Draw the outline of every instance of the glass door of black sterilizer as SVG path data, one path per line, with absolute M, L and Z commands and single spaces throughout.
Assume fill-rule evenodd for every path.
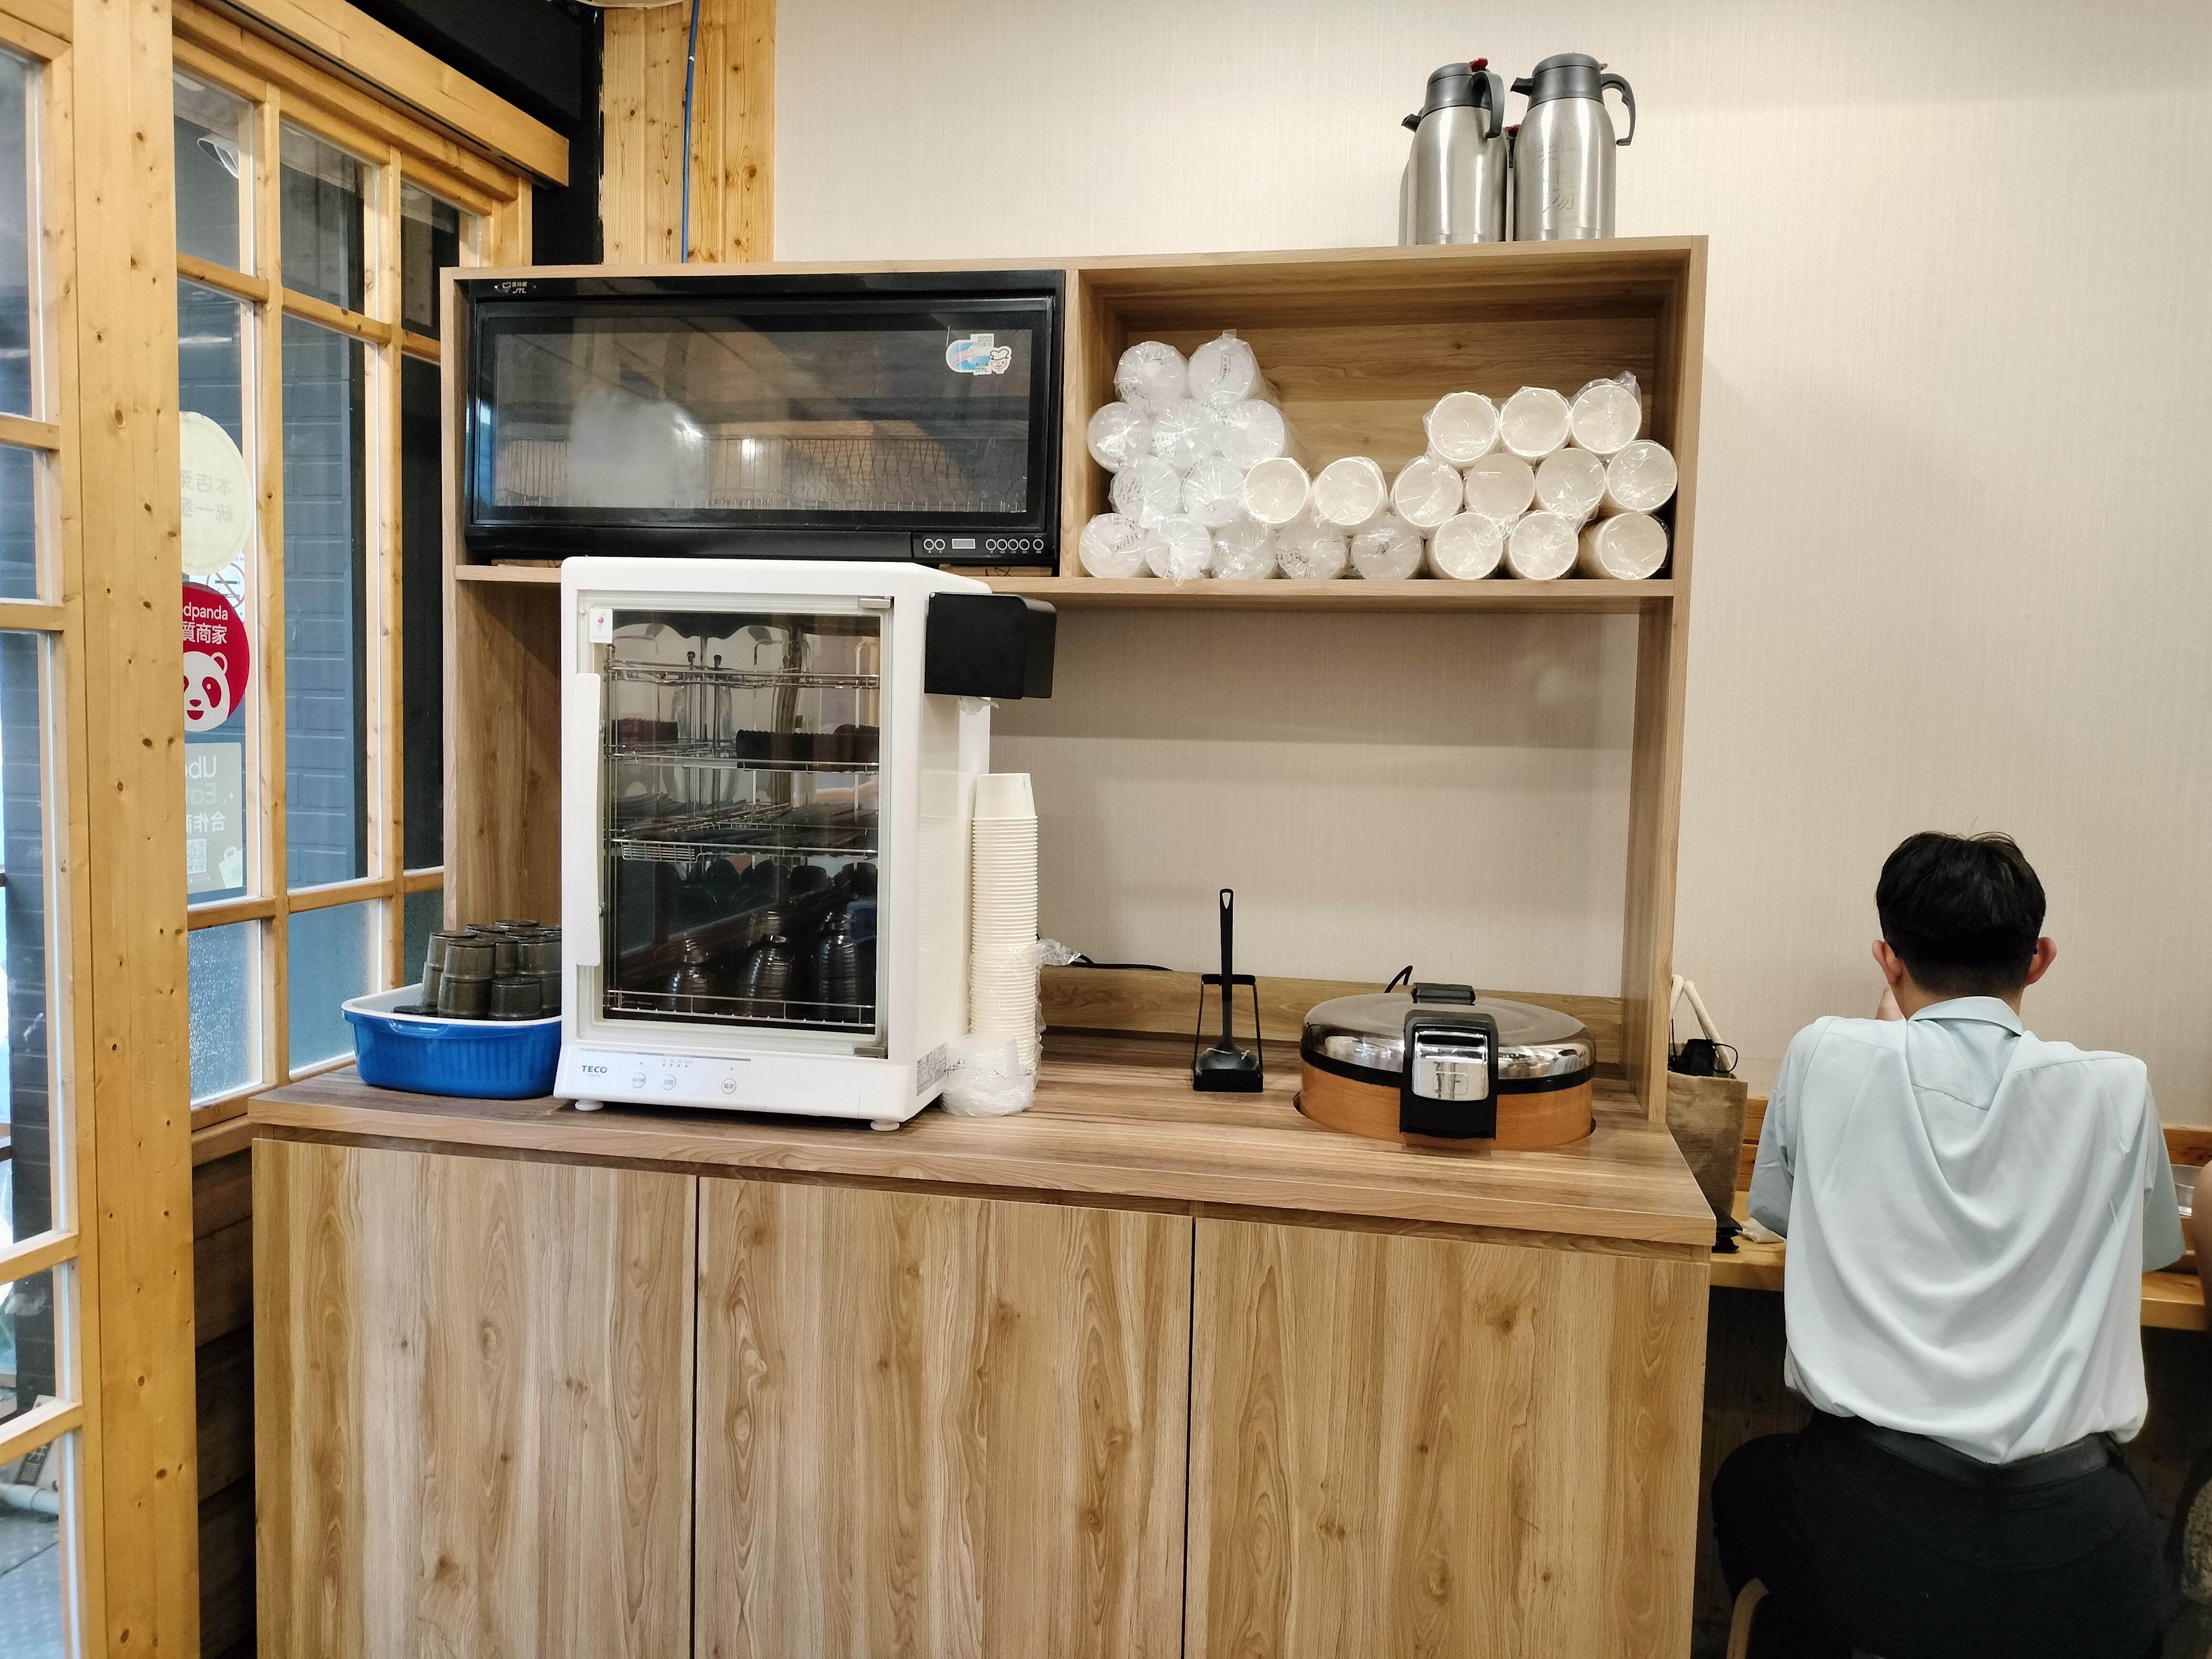
M 852 1038 L 861 1048 L 880 1039 L 878 882 L 880 845 L 882 616 L 860 611 L 618 609 L 604 668 L 600 796 L 604 926 L 601 1012 L 607 1020 L 771 1028 Z
M 820 278 L 821 291 L 732 289 L 758 278 L 655 278 L 653 294 L 540 295 L 548 287 L 595 290 L 622 286 L 611 279 L 532 282 L 529 297 L 476 296 L 468 319 L 471 375 L 464 507 L 470 544 L 483 553 L 712 552 L 737 556 L 919 557 L 1003 562 L 1044 553 L 1057 513 L 1058 273 L 995 273 L 1030 285 L 947 292 L 880 291 L 888 279 Z

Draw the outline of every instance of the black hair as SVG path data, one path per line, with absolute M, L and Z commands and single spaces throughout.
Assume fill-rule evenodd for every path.
M 2035 872 L 2011 836 L 1995 832 L 1965 837 L 1927 830 L 1907 838 L 1884 861 L 1875 899 L 1884 938 L 1922 988 L 1939 994 L 2010 996 L 2026 985 L 2045 913 L 2045 893 Z

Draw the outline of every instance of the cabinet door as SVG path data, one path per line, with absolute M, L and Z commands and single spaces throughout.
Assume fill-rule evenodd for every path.
M 1703 1259 L 1644 1257 L 1201 1219 L 1197 1223 L 1188 1654 L 1194 1659 L 1349 1656 L 1677 1656 L 1687 1650 L 1697 1500 L 1707 1269 Z
M 466 1653 L 478 1659 L 680 1659 L 689 1647 L 693 1277 L 696 1182 L 689 1176 L 264 1139 L 254 1147 L 259 1651 L 269 1659 L 428 1659 Z
M 884 1659 L 915 1656 L 1132 1659 L 1180 1654 L 1192 1227 L 1187 1218 L 739 1180 L 702 1181 L 696 1650 L 702 1659 Z

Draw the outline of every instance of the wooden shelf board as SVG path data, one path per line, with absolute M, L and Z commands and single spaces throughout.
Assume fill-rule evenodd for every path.
M 1415 613 L 1451 611 L 1505 611 L 1523 614 L 1632 614 L 1659 608 L 1674 598 L 1674 584 L 1667 580 L 1628 581 L 1571 579 L 1545 582 L 1498 580 L 1464 582 L 1425 579 L 1379 583 L 1355 580 L 1237 581 L 1206 579 L 1178 585 L 1158 580 L 992 576 L 985 578 L 995 592 L 1033 598 L 1067 609 Z
M 456 563 L 453 573 L 456 580 L 465 582 L 504 583 L 559 586 L 562 573 L 560 565 L 489 564 Z
M 1271 1049 L 1265 1091 L 1257 1096 L 1195 1095 L 1189 1087 L 1190 1040 L 1052 1032 L 1034 1106 L 1013 1118 L 960 1118 L 932 1107 L 893 1133 L 872 1133 L 863 1123 L 618 1106 L 586 1115 L 554 1098 L 490 1102 L 372 1089 L 348 1067 L 258 1096 L 250 1114 L 258 1133 L 346 1136 L 426 1148 L 484 1148 L 699 1172 L 901 1183 L 1122 1207 L 1265 1215 L 1276 1219 L 1402 1231 L 1460 1228 L 1565 1248 L 1704 1256 L 1713 1236 L 1711 1215 L 1669 1134 L 1644 1118 L 1624 1084 L 1599 1081 L 1598 1129 L 1579 1143 L 1538 1152 L 1421 1149 L 1339 1133 L 1310 1122 L 1296 1109 L 1296 1057 Z
M 1420 579 L 1401 582 L 1270 580 L 1261 582 L 1200 580 L 1180 586 L 1164 580 L 990 575 L 982 577 L 996 592 L 1030 597 L 1070 609 L 1419 613 L 1441 611 L 1510 611 L 1522 613 L 1634 614 L 1673 599 L 1674 585 L 1669 580 L 1624 581 L 1570 578 L 1544 583 L 1502 579 L 1473 582 Z M 454 568 L 457 580 L 476 582 L 558 586 L 562 574 L 558 566 L 462 564 Z

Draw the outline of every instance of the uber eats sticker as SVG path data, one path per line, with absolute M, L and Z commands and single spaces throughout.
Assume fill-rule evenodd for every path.
M 970 374 L 1004 374 L 1012 361 L 1012 347 L 995 345 L 994 334 L 981 333 L 951 341 L 945 350 L 945 362 L 955 372 Z

